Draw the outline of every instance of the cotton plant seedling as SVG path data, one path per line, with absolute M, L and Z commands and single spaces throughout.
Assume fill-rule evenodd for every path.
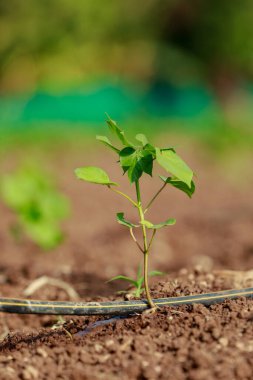
M 113 120 L 108 116 L 107 122 L 109 129 L 119 142 L 115 145 L 105 136 L 96 136 L 97 140 L 104 144 L 108 148 L 114 152 L 117 157 L 117 161 L 123 171 L 123 175 L 127 173 L 130 185 L 135 185 L 136 199 L 133 199 L 123 191 L 118 189 L 119 184 L 111 180 L 108 175 L 103 169 L 91 166 L 78 168 L 74 172 L 79 179 L 96 184 L 101 185 L 127 199 L 132 206 L 137 210 L 139 218 L 138 223 L 126 220 L 123 212 L 117 213 L 117 219 L 118 223 L 129 229 L 130 235 L 140 251 L 143 255 L 143 267 L 144 285 L 147 301 L 152 310 L 156 308 L 154 303 L 151 297 L 148 282 L 148 260 L 151 247 L 157 231 L 162 228 L 168 227 L 173 225 L 177 222 L 174 218 L 170 218 L 160 223 L 155 224 L 146 218 L 147 213 L 154 202 L 163 190 L 169 185 L 174 187 L 182 191 L 191 198 L 195 190 L 195 185 L 193 181 L 193 172 L 187 164 L 182 160 L 173 147 L 158 148 L 152 145 L 144 134 L 137 134 L 135 143 L 130 142 L 125 134 Z M 147 175 L 152 176 L 154 161 L 166 172 L 170 174 L 166 176 L 160 175 L 162 185 L 147 204 L 143 206 L 140 182 L 143 175 Z M 138 241 L 135 234 L 135 229 L 141 229 L 142 233 L 142 242 Z
M 41 248 L 47 250 L 54 248 L 62 241 L 63 234 L 59 223 L 69 215 L 69 205 L 67 200 L 55 187 L 41 169 L 37 167 L 24 166 L 15 172 L 4 176 L 1 181 L 0 186 L 2 198 L 6 205 L 13 210 L 16 216 L 16 220 L 15 225 L 12 231 L 16 237 L 25 234 Z
M 129 292 L 125 291 L 121 291 L 117 293 L 129 293 L 133 295 L 135 297 L 140 297 L 142 293 L 145 289 L 143 287 L 144 281 L 144 277 L 142 273 L 142 269 L 141 264 L 138 269 L 136 279 L 121 275 L 116 276 L 110 279 L 108 282 L 119 280 L 125 281 L 129 283 L 129 284 L 135 289 Z M 165 273 L 158 271 L 153 270 L 155 271 L 151 271 L 148 273 L 148 277 L 161 276 Z

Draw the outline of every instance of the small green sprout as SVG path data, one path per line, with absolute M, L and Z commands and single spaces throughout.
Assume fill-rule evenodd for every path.
M 136 280 L 129 277 L 123 275 L 119 275 L 112 278 L 107 282 L 109 282 L 117 280 L 122 280 L 127 282 L 135 288 L 134 290 L 130 292 L 135 298 L 136 297 L 140 297 L 142 292 L 146 289 L 143 288 L 144 278 L 144 276 L 142 274 L 142 269 L 141 264 L 138 269 L 137 274 Z M 148 273 L 148 277 L 161 276 L 165 273 L 158 271 L 153 270 L 155 271 L 151 271 Z M 120 291 L 120 293 L 130 293 L 126 291 L 125 291 Z
M 69 205 L 67 199 L 56 190 L 54 186 L 45 174 L 38 168 L 25 166 L 16 172 L 4 176 L 1 182 L 1 194 L 3 201 L 16 213 L 16 223 L 11 230 L 17 237 L 24 233 L 39 246 L 43 249 L 47 250 L 56 247 L 62 241 L 63 235 L 60 226 L 60 221 L 66 218 L 69 213 Z
M 124 197 L 137 209 L 139 217 L 139 221 L 134 223 L 125 219 L 124 212 L 117 213 L 117 219 L 118 223 L 128 228 L 131 236 L 141 252 L 143 253 L 144 261 L 143 278 L 144 276 L 144 286 L 148 303 L 151 308 L 155 309 L 155 305 L 151 298 L 148 283 L 148 259 L 152 243 L 157 231 L 161 228 L 174 225 L 177 221 L 172 217 L 163 222 L 155 224 L 146 219 L 146 214 L 151 206 L 164 188 L 170 185 L 184 192 L 187 196 L 191 198 L 195 190 L 195 185 L 193 181 L 193 172 L 186 163 L 182 160 L 173 147 L 160 148 L 153 146 L 144 134 L 137 134 L 135 138 L 138 143 L 133 143 L 126 138 L 125 134 L 108 115 L 107 123 L 110 130 L 116 137 L 119 141 L 120 147 L 116 146 L 105 136 L 97 136 L 97 139 L 114 152 L 118 157 L 118 162 L 122 169 L 124 174 L 127 173 L 130 184 L 135 184 L 136 196 L 136 200 L 132 199 L 129 195 L 116 188 L 120 185 L 110 179 L 108 175 L 103 169 L 95 167 L 85 167 L 76 169 L 75 173 L 78 178 L 85 181 L 105 186 L 110 190 Z M 146 206 L 143 205 L 141 196 L 140 181 L 142 175 L 146 174 L 152 177 L 154 160 L 170 175 L 166 177 L 161 175 L 160 178 L 163 183 L 161 187 L 149 201 Z M 139 228 L 142 232 L 142 244 L 138 241 L 133 231 Z M 149 237 L 149 230 L 151 232 Z

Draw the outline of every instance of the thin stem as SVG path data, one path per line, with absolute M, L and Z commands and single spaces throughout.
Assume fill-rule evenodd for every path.
M 144 251 L 142 247 L 140 245 L 135 236 L 133 232 L 133 230 L 134 229 L 130 228 L 130 232 L 131 236 L 132 237 L 134 241 L 137 245 L 141 252 L 144 253 Z
M 109 186 L 108 187 L 108 188 L 118 194 L 123 196 L 124 197 L 129 201 L 136 207 L 138 207 L 137 203 L 133 200 L 126 194 Z
M 144 215 L 146 213 L 155 200 L 164 188 L 166 187 L 167 183 L 164 183 L 163 185 L 153 197 L 150 201 L 146 207 L 144 211 Z
M 139 181 L 137 181 L 135 182 L 136 186 L 136 190 L 138 209 L 140 217 L 140 220 L 141 222 L 144 221 L 144 215 L 142 207 L 141 197 L 140 190 Z M 145 225 L 142 225 L 143 238 L 144 246 L 144 252 L 147 252 L 148 248 L 147 239 L 146 229 Z
M 148 246 L 146 229 L 145 225 L 142 224 L 142 230 L 144 247 L 143 251 L 144 257 L 144 286 L 148 303 L 151 308 L 154 309 L 155 305 L 151 297 L 148 284 L 148 252 L 149 248 Z M 136 187 L 136 192 L 138 205 L 138 209 L 140 217 L 141 222 L 145 220 L 143 211 L 142 206 L 140 190 L 139 182 L 138 179 L 135 183 Z
M 152 236 L 149 243 L 148 247 L 148 251 L 149 251 L 152 244 L 154 238 L 157 230 L 155 229 L 154 228 L 152 235 Z
M 151 297 L 149 289 L 148 280 L 148 252 L 146 253 L 144 253 L 144 286 L 146 294 L 147 299 L 149 304 L 152 309 L 155 309 L 156 307 Z

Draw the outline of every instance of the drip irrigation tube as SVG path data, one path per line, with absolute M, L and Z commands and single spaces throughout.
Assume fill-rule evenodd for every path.
M 90 302 L 86 303 L 82 302 L 72 302 L 50 301 L 28 300 L 5 298 L 0 298 L 0 312 L 23 314 L 42 314 L 65 315 L 117 315 L 130 314 L 142 312 L 149 308 L 146 300 L 121 301 L 105 302 Z M 153 301 L 158 307 L 167 306 L 173 306 L 199 304 L 209 305 L 222 302 L 228 299 L 235 299 L 241 297 L 253 298 L 253 288 L 244 288 L 246 289 L 234 290 L 228 290 L 205 294 L 186 296 L 155 299 Z

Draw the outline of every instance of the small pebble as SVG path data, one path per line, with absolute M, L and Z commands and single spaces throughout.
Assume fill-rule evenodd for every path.
M 219 340 L 219 344 L 220 342 L 221 346 L 226 347 L 228 346 L 228 339 L 226 337 L 221 337 Z

